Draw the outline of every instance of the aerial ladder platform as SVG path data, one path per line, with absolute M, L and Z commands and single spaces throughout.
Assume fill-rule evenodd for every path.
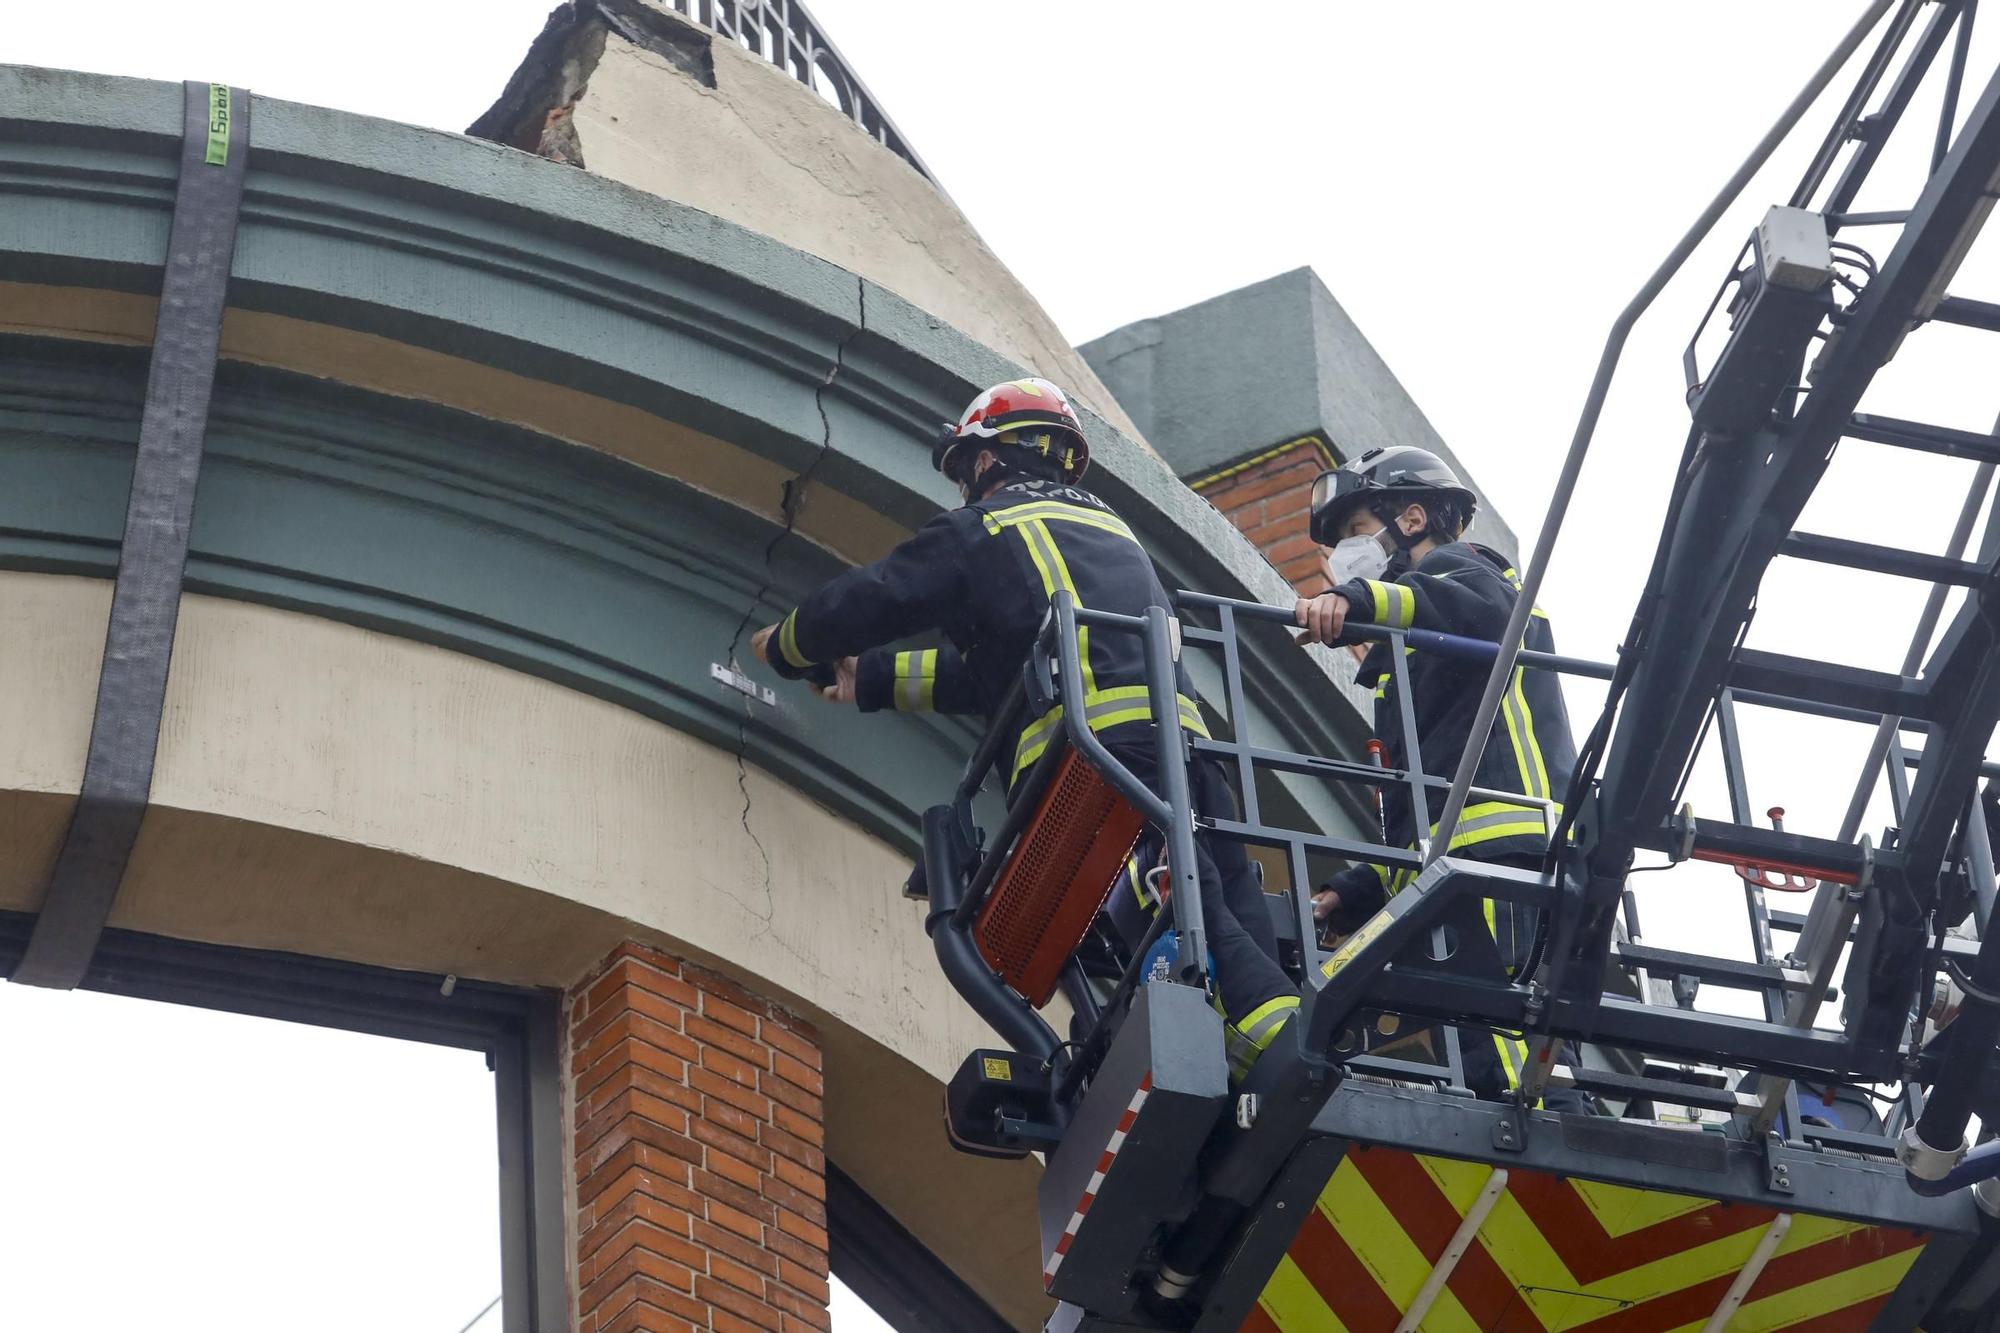
M 945 1094 L 948 1133 L 968 1153 L 1042 1157 L 1041 1238 L 1052 1330 L 1656 1330 L 2000 1330 L 2000 950 L 1991 937 L 2000 766 L 1985 755 L 2000 715 L 2000 512 L 1991 504 L 2000 433 L 1867 412 L 1869 386 L 1889 359 L 1925 356 L 1927 325 L 2000 332 L 2000 305 L 1949 291 L 2000 190 L 2000 70 L 1962 107 L 1976 0 L 1876 0 L 1615 328 L 1504 640 L 1380 628 L 1404 702 L 1408 652 L 1449 656 L 1486 675 L 1485 722 L 1517 671 L 1550 671 L 1603 681 L 1607 702 L 1580 744 L 1575 783 L 1540 803 L 1552 850 L 1538 871 L 1440 855 L 1468 800 L 1475 754 L 1454 775 L 1426 772 L 1407 702 L 1400 717 L 1407 766 L 1276 749 L 1250 733 L 1240 636 L 1287 633 L 1293 610 L 1184 592 L 1140 618 L 1092 610 L 1059 593 L 1012 700 L 974 755 L 952 800 L 925 813 L 923 859 L 913 879 L 942 968 L 1005 1045 L 970 1053 Z M 1519 648 L 1625 329 L 1822 90 L 1865 49 L 1850 93 L 1794 195 L 1767 213 L 1730 269 L 1686 357 L 1689 426 L 1647 582 L 1614 665 Z M 1301 1007 L 1245 1077 L 1232 1081 L 1211 988 L 1194 854 L 1197 836 L 1253 848 Z M 1747 647 L 1767 568 L 1779 557 L 1893 576 L 1923 608 L 1898 672 Z M 1933 555 L 1802 530 L 1800 517 L 1843 440 L 1964 460 L 1970 478 L 1948 551 Z M 1740 720 L 1752 708 L 1873 731 L 1867 762 L 1840 826 L 1808 831 L 1752 807 Z M 1078 631 L 1139 638 L 1160 730 L 1158 792 L 1140 783 L 1083 723 Z M 1678 952 L 1644 942 L 1631 872 L 1701 862 L 1725 866 L 1741 889 L 1741 948 Z M 1304 782 L 1355 795 L 1401 785 L 1432 841 L 1407 849 L 1314 826 L 1271 793 Z M 1529 963 L 1511 981 L 1456 966 L 1458 913 L 1492 899 L 1528 905 L 1541 923 Z M 1410 884 L 1348 938 L 1324 939 L 1312 915 L 1313 884 L 1336 864 L 1373 864 Z M 1473 1097 L 1462 1058 L 1467 1032 L 1508 1033 L 1527 1049 L 1520 1086 L 1505 1102 Z M 977 802 L 1025 721 L 1059 708 L 1062 726 L 987 830 Z M 1928 168 L 1906 207 L 1860 212 L 1855 200 L 1891 142 L 1913 138 Z M 1180 655 L 1212 654 L 1214 739 L 1185 729 L 1174 696 Z M 1241 802 L 1233 818 L 1193 811 L 1186 765 L 1197 756 L 1222 762 Z M 1698 755 L 1721 761 L 1729 810 L 1697 813 L 1684 797 Z M 1594 1115 L 1543 1109 L 1552 1088 L 1581 1094 Z M 1940 105 L 1935 126 L 1904 114 L 1924 88 Z M 1071 1014 L 1060 1037 L 1042 1010 L 1060 992 Z M 1891 821 L 1863 828 L 1885 786 Z

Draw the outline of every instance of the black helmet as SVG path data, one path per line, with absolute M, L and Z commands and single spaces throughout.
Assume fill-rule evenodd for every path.
M 1431 451 L 1409 445 L 1372 449 L 1336 470 L 1323 472 L 1314 483 L 1311 499 L 1309 532 L 1313 541 L 1322 546 L 1335 546 L 1346 523 L 1358 508 L 1375 506 L 1379 502 L 1422 503 L 1439 497 L 1453 501 L 1462 524 L 1470 522 L 1478 503 L 1475 495 L 1440 457 Z

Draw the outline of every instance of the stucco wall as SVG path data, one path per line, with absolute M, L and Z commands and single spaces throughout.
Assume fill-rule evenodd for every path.
M 919 908 L 899 895 L 908 859 L 754 766 L 634 712 L 492 663 L 308 615 L 193 595 L 182 605 L 150 812 L 110 924 L 134 930 L 534 985 L 567 986 L 619 940 L 635 933 L 721 967 L 811 1015 L 827 1035 L 829 1152 L 995 1305 L 1025 1319 L 1038 1314 L 1032 1164 L 975 1162 L 950 1154 L 936 1128 L 937 1087 L 969 1049 L 995 1040 L 950 990 L 932 959 Z M 111 588 L 104 580 L 0 571 L 0 804 L 9 855 L 0 859 L 0 910 L 33 910 L 82 775 Z
M 947 196 L 900 157 L 875 141 L 811 90 L 771 64 L 658 5 L 628 0 L 619 9 L 647 8 L 652 25 L 672 36 L 645 46 L 586 20 L 559 48 L 566 72 L 546 85 L 571 107 L 562 142 L 586 170 L 732 220 L 869 279 L 1033 371 L 1055 380 L 1135 440 L 1140 434 L 1093 371 Z M 473 131 L 506 138 L 501 118 L 489 115 Z M 547 108 L 521 115 L 532 132 Z

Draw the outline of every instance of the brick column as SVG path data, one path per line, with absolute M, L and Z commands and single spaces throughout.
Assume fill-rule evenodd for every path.
M 1190 484 L 1238 527 L 1303 595 L 1312 596 L 1328 586 L 1319 565 L 1317 548 L 1309 538 L 1308 512 L 1312 482 L 1329 464 L 1329 455 L 1314 435 L 1300 438 L 1208 478 L 1194 478 Z
M 565 997 L 575 1175 L 578 1333 L 625 1333 L 629 1330 L 764 1330 L 768 1333 L 805 1333 L 830 1329 L 819 1043 L 813 1028 L 726 979 L 651 948 L 627 943 Z

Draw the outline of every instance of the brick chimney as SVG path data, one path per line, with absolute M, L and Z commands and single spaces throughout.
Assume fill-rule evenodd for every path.
M 1322 471 L 1335 466 L 1328 446 L 1316 435 L 1306 435 L 1207 476 L 1191 480 L 1189 484 L 1237 526 L 1303 596 L 1313 596 L 1329 586 L 1321 570 L 1317 550 L 1308 533 L 1308 511 L 1312 482 Z

